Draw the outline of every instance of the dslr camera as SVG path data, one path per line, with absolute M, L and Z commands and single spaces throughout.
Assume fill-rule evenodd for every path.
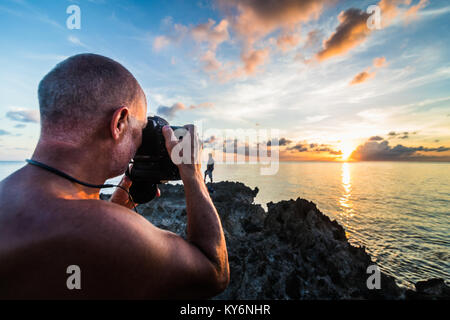
M 162 132 L 162 128 L 169 123 L 164 119 L 155 115 L 154 117 L 148 117 L 148 125 L 143 129 L 142 139 L 142 143 L 131 162 L 133 168 L 126 170 L 126 175 L 133 181 L 129 191 L 134 201 L 140 204 L 150 202 L 156 195 L 158 184 L 172 181 L 181 180 L 180 174 L 177 166 L 172 161 L 165 145 L 165 139 Z M 178 126 L 170 126 L 180 141 L 186 133 L 188 129 Z

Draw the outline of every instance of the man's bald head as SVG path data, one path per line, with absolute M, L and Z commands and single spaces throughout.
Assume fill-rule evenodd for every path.
M 145 96 L 140 86 L 135 78 L 125 67 L 113 60 L 103 56 L 92 54 L 80 54 L 69 58 L 60 63 L 41 80 L 38 91 L 41 118 L 43 131 L 59 131 L 86 126 L 86 130 L 98 124 L 100 120 L 112 115 L 116 109 L 122 106 L 126 106 L 132 109 L 141 101 L 145 101 Z

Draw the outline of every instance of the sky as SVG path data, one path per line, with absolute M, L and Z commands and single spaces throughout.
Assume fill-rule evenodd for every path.
M 403 161 L 450 161 L 450 2 L 437 0 L 381 0 L 359 1 L 319 0 L 230 0 L 114 1 L 108 0 L 62 1 L 1 0 L 0 5 L 0 124 L 0 160 L 22 160 L 31 156 L 39 137 L 39 109 L 36 89 L 43 76 L 64 59 L 76 54 L 89 52 L 104 55 L 121 63 L 133 73 L 146 93 L 150 115 L 161 115 L 175 125 L 194 123 L 203 127 L 205 146 L 220 154 L 226 144 L 250 146 L 245 136 L 222 135 L 225 130 L 250 130 L 269 133 L 267 140 L 259 140 L 265 145 L 278 132 L 280 161 L 370 161 L 374 160 Z M 67 23 L 74 11 L 66 12 L 71 4 L 80 7 L 80 29 L 69 29 Z

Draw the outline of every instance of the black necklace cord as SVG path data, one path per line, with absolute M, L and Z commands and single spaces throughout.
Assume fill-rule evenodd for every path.
M 62 177 L 72 182 L 91 188 L 99 188 L 97 189 L 108 188 L 117 187 L 123 190 L 128 194 L 129 198 L 133 205 L 133 207 L 136 213 L 138 213 L 137 208 L 136 210 L 136 205 L 129 191 L 125 188 L 119 185 L 110 184 L 96 185 L 80 181 L 77 179 L 59 170 L 37 161 L 29 159 L 26 159 L 26 162 L 30 164 L 41 168 Z

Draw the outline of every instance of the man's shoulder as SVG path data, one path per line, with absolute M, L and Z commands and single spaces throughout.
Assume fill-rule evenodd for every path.
M 65 207 L 67 213 L 72 213 L 85 228 L 105 228 L 113 230 L 119 228 L 132 228 L 138 224 L 150 224 L 150 222 L 132 210 L 106 200 L 87 199 L 85 200 L 66 200 L 61 204 L 64 208 L 64 202 L 66 203 Z

